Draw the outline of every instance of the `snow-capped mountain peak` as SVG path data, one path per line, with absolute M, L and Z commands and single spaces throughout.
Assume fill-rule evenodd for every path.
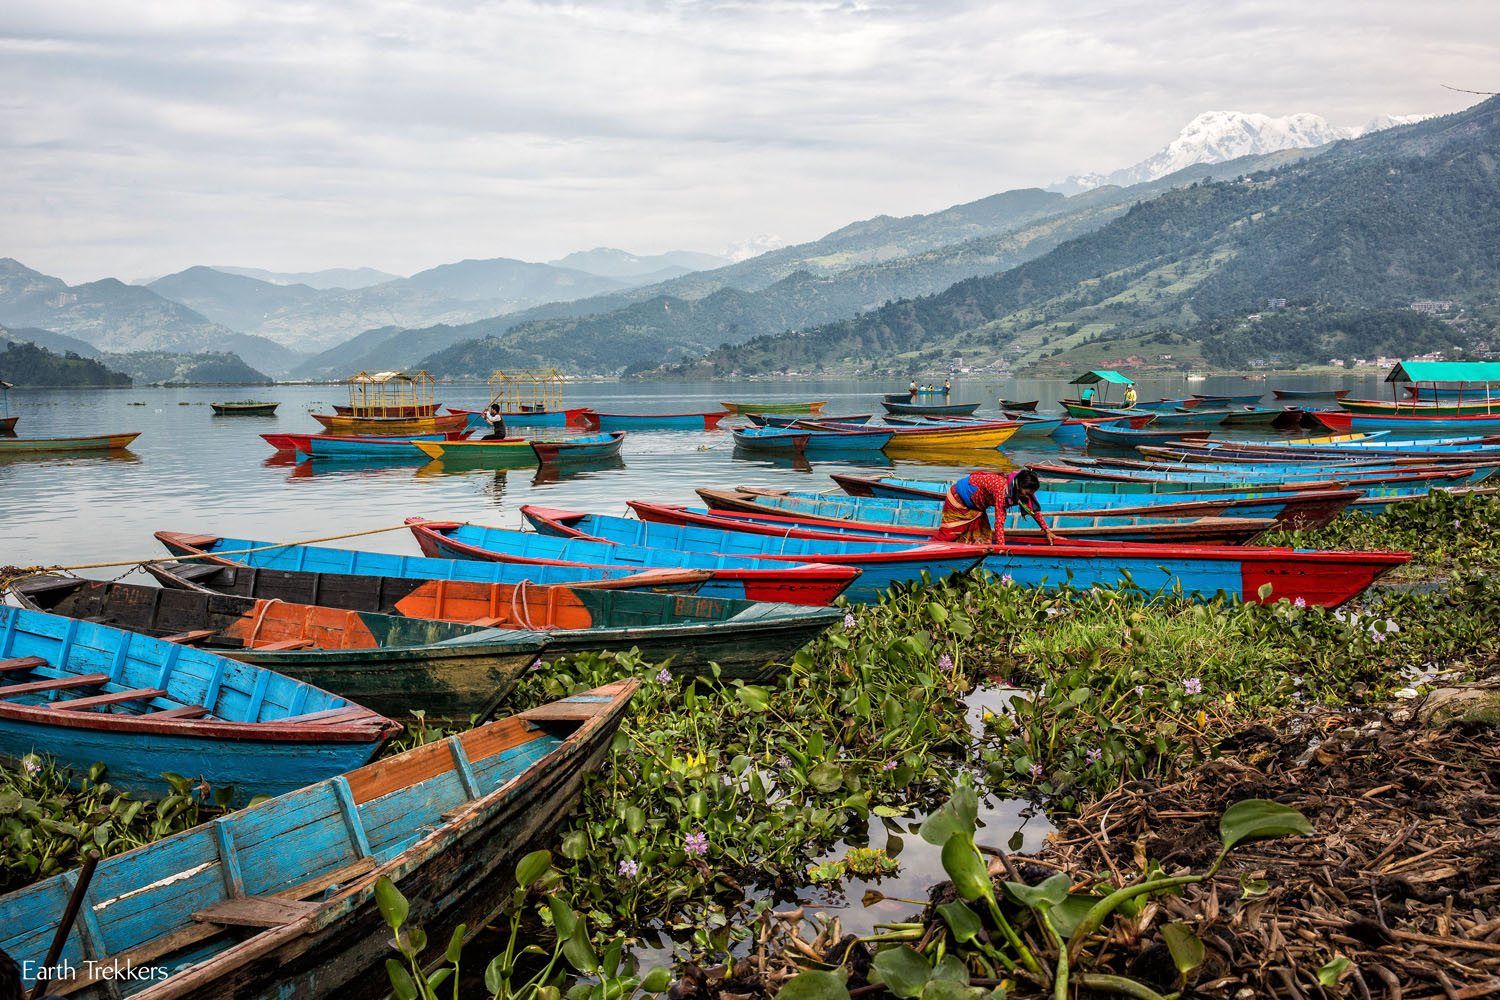
M 1297 113 L 1281 117 L 1235 111 L 1210 111 L 1199 114 L 1187 124 L 1169 144 L 1151 156 L 1131 166 L 1107 174 L 1091 173 L 1072 177 L 1053 189 L 1071 193 L 1109 184 L 1125 186 L 1154 180 L 1195 164 L 1224 162 L 1244 156 L 1264 154 L 1286 149 L 1313 147 L 1423 120 L 1431 115 L 1379 115 L 1360 128 L 1334 126 L 1323 117 L 1310 113 Z

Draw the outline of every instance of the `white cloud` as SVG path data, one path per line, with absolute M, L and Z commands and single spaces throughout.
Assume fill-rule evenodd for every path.
M 721 248 L 769 231 L 800 241 L 873 213 L 906 214 L 1141 159 L 1201 110 L 1229 106 L 1276 115 L 1309 110 L 1346 125 L 1380 114 L 1455 110 L 1473 101 L 1439 84 L 1490 89 L 1500 54 L 1500 7 L 1461 0 L 1294 3 L 1288 0 L 1219 3 L 865 2 L 408 2 L 369 0 L 343 4 L 189 0 L 123 5 L 67 0 L 11 0 L 0 13 L 1 253 L 70 279 L 160 273 L 212 259 L 291 270 L 363 263 L 402 273 L 465 256 L 556 257 L 583 246 L 618 245 L 645 252 L 681 247 Z

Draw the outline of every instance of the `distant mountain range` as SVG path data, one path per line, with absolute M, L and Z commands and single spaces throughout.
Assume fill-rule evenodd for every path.
M 1200 332 L 1220 336 L 1274 300 L 1317 311 L 1343 311 L 1336 331 L 1326 322 L 1300 325 L 1307 338 L 1362 331 L 1361 336 L 1393 344 L 1424 326 L 1392 322 L 1378 313 L 1421 299 L 1453 299 L 1482 317 L 1475 330 L 1492 340 L 1500 304 L 1500 98 L 1493 98 L 1458 114 L 1377 132 L 1296 159 L 1278 169 L 1245 171 L 1230 179 L 1180 187 L 1138 202 L 1112 222 L 1006 271 L 959 282 L 938 294 L 906 299 L 839 322 L 761 338 L 713 352 L 696 362 L 661 369 L 663 375 L 726 375 L 799 371 L 893 369 L 1037 364 L 1085 344 L 1137 335 L 1191 343 Z M 1310 341 L 1307 353 L 1342 347 Z M 1429 337 L 1423 344 L 1447 347 L 1451 342 Z M 1407 337 L 1406 350 L 1428 349 Z
M 1431 115 L 1379 116 L 1359 128 L 1336 127 L 1317 114 L 1301 113 L 1280 117 L 1234 111 L 1208 111 L 1193 118 L 1168 145 L 1140 162 L 1106 174 L 1094 173 L 1074 176 L 1048 189 L 1071 195 L 1105 185 L 1127 186 L 1157 180 L 1194 164 L 1217 163 L 1289 149 L 1312 148 L 1401 125 L 1417 123 Z
M 398 280 L 400 276 L 369 267 L 347 268 L 333 268 L 310 272 L 276 272 L 258 268 L 211 265 L 212 269 L 224 273 L 251 278 L 277 285 L 303 285 L 320 290 L 337 289 L 354 290 L 393 280 Z M 138 283 L 149 284 L 149 280 Z

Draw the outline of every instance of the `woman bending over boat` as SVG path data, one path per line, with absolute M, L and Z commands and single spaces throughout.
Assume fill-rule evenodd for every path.
M 1013 506 L 1026 511 L 1044 533 L 1049 545 L 1059 541 L 1041 514 L 1036 496 L 1040 483 L 1039 477 L 1031 469 L 1022 469 L 1010 474 L 981 471 L 972 472 L 960 479 L 949 488 L 944 499 L 940 525 L 933 540 L 974 544 L 1004 544 L 1005 513 Z M 987 512 L 991 507 L 996 510 L 995 527 L 991 526 Z

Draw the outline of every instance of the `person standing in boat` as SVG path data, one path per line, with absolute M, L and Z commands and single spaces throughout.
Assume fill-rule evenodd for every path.
M 910 382 L 909 389 L 909 396 L 914 399 L 918 392 L 918 382 L 914 379 Z
M 1136 387 L 1132 384 L 1127 386 L 1124 392 L 1124 404 L 1125 408 L 1131 408 L 1135 406 L 1138 398 Z
M 481 415 L 489 426 L 490 431 L 482 440 L 499 440 L 508 437 L 503 414 L 498 404 L 493 402 Z
M 951 377 L 944 380 L 943 393 L 946 397 L 951 395 Z
M 1036 495 L 1040 486 L 1039 477 L 1033 470 L 1023 468 L 1012 474 L 974 470 L 949 487 L 944 499 L 940 525 L 933 537 L 937 541 L 977 544 L 1004 544 L 1005 515 L 1012 506 L 1027 512 L 1043 532 L 1049 545 L 1060 541 L 1041 514 Z M 995 527 L 991 526 L 987 512 L 992 507 L 995 511 Z

